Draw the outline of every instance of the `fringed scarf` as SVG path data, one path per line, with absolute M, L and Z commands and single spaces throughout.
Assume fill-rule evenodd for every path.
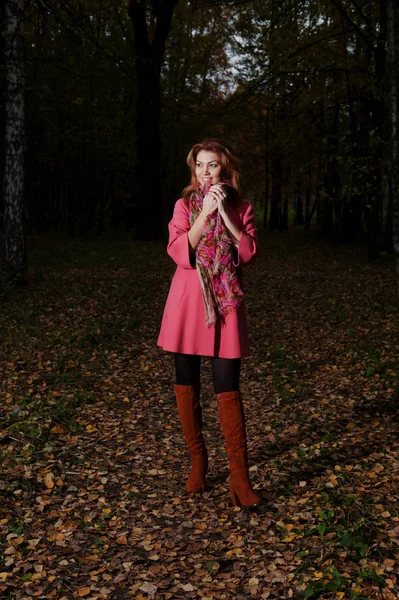
M 243 293 L 233 261 L 233 242 L 218 211 L 207 216 L 203 232 L 196 250 L 196 265 L 205 307 L 205 324 L 209 327 L 216 324 L 219 318 L 223 323 L 226 315 L 237 310 L 243 298 Z M 202 209 L 204 198 L 211 186 L 207 185 L 192 192 L 189 201 L 189 211 L 190 225 L 193 225 Z M 230 181 L 221 181 L 225 185 L 231 185 Z

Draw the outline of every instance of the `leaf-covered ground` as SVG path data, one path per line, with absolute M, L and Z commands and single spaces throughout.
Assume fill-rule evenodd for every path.
M 189 465 L 175 407 L 172 358 L 155 345 L 168 285 L 175 269 L 162 244 L 91 242 L 38 245 L 32 249 L 30 287 L 4 299 L 1 314 L 0 453 L 0 597 L 16 599 L 45 598 L 51 599 L 196 598 L 212 599 L 271 598 L 395 599 L 399 597 L 399 393 L 398 382 L 399 318 L 392 259 L 368 265 L 360 248 L 331 246 L 303 233 L 265 237 L 258 262 L 245 271 L 252 356 L 243 363 L 242 389 L 247 415 L 251 472 L 255 487 L 274 498 L 274 510 L 261 518 L 232 507 L 228 490 L 226 456 L 213 395 L 208 360 L 203 362 L 203 394 L 205 433 L 211 457 L 208 490 L 201 496 L 187 497 L 184 487 Z

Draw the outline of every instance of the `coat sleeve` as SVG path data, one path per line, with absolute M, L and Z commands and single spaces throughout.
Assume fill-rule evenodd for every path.
M 257 254 L 257 229 L 255 225 L 254 218 L 255 218 L 253 206 L 249 201 L 245 201 L 244 210 L 242 220 L 242 233 L 234 263 L 235 266 L 243 266 L 252 262 L 255 258 Z
M 169 230 L 169 240 L 167 248 L 168 255 L 174 260 L 177 265 L 186 269 L 195 269 L 195 258 L 191 257 L 189 248 L 188 233 L 190 229 L 189 216 L 188 208 L 182 198 L 176 202 L 174 210 L 173 216 L 168 226 Z

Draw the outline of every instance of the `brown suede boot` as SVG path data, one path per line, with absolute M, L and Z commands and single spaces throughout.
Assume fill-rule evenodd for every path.
M 193 386 L 174 385 L 180 421 L 190 455 L 192 465 L 190 475 L 186 485 L 187 492 L 192 493 L 196 493 L 203 492 L 205 488 L 205 482 L 208 466 L 208 457 L 202 432 L 202 412 L 200 400 L 200 383 Z
M 243 405 L 239 391 L 234 391 L 230 392 L 225 392 L 216 395 L 217 399 L 222 429 L 224 435 L 229 462 L 230 474 L 230 489 L 234 506 L 240 506 L 244 509 L 255 512 L 260 514 L 266 512 L 267 507 L 265 501 L 260 497 L 256 495 L 252 488 L 249 477 L 248 466 L 246 432 Z

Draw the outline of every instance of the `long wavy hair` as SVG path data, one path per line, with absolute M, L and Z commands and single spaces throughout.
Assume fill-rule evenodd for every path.
M 229 202 L 234 203 L 238 202 L 242 197 L 242 191 L 240 179 L 240 175 L 238 169 L 238 160 L 228 148 L 219 140 L 215 138 L 205 138 L 202 142 L 195 144 L 191 149 L 187 157 L 187 163 L 191 171 L 191 182 L 183 189 L 183 197 L 187 203 L 192 192 L 198 188 L 199 184 L 196 174 L 196 162 L 199 152 L 203 150 L 216 153 L 221 163 L 221 179 L 227 179 L 232 183 L 233 190 L 228 189 L 235 192 L 227 194 Z

